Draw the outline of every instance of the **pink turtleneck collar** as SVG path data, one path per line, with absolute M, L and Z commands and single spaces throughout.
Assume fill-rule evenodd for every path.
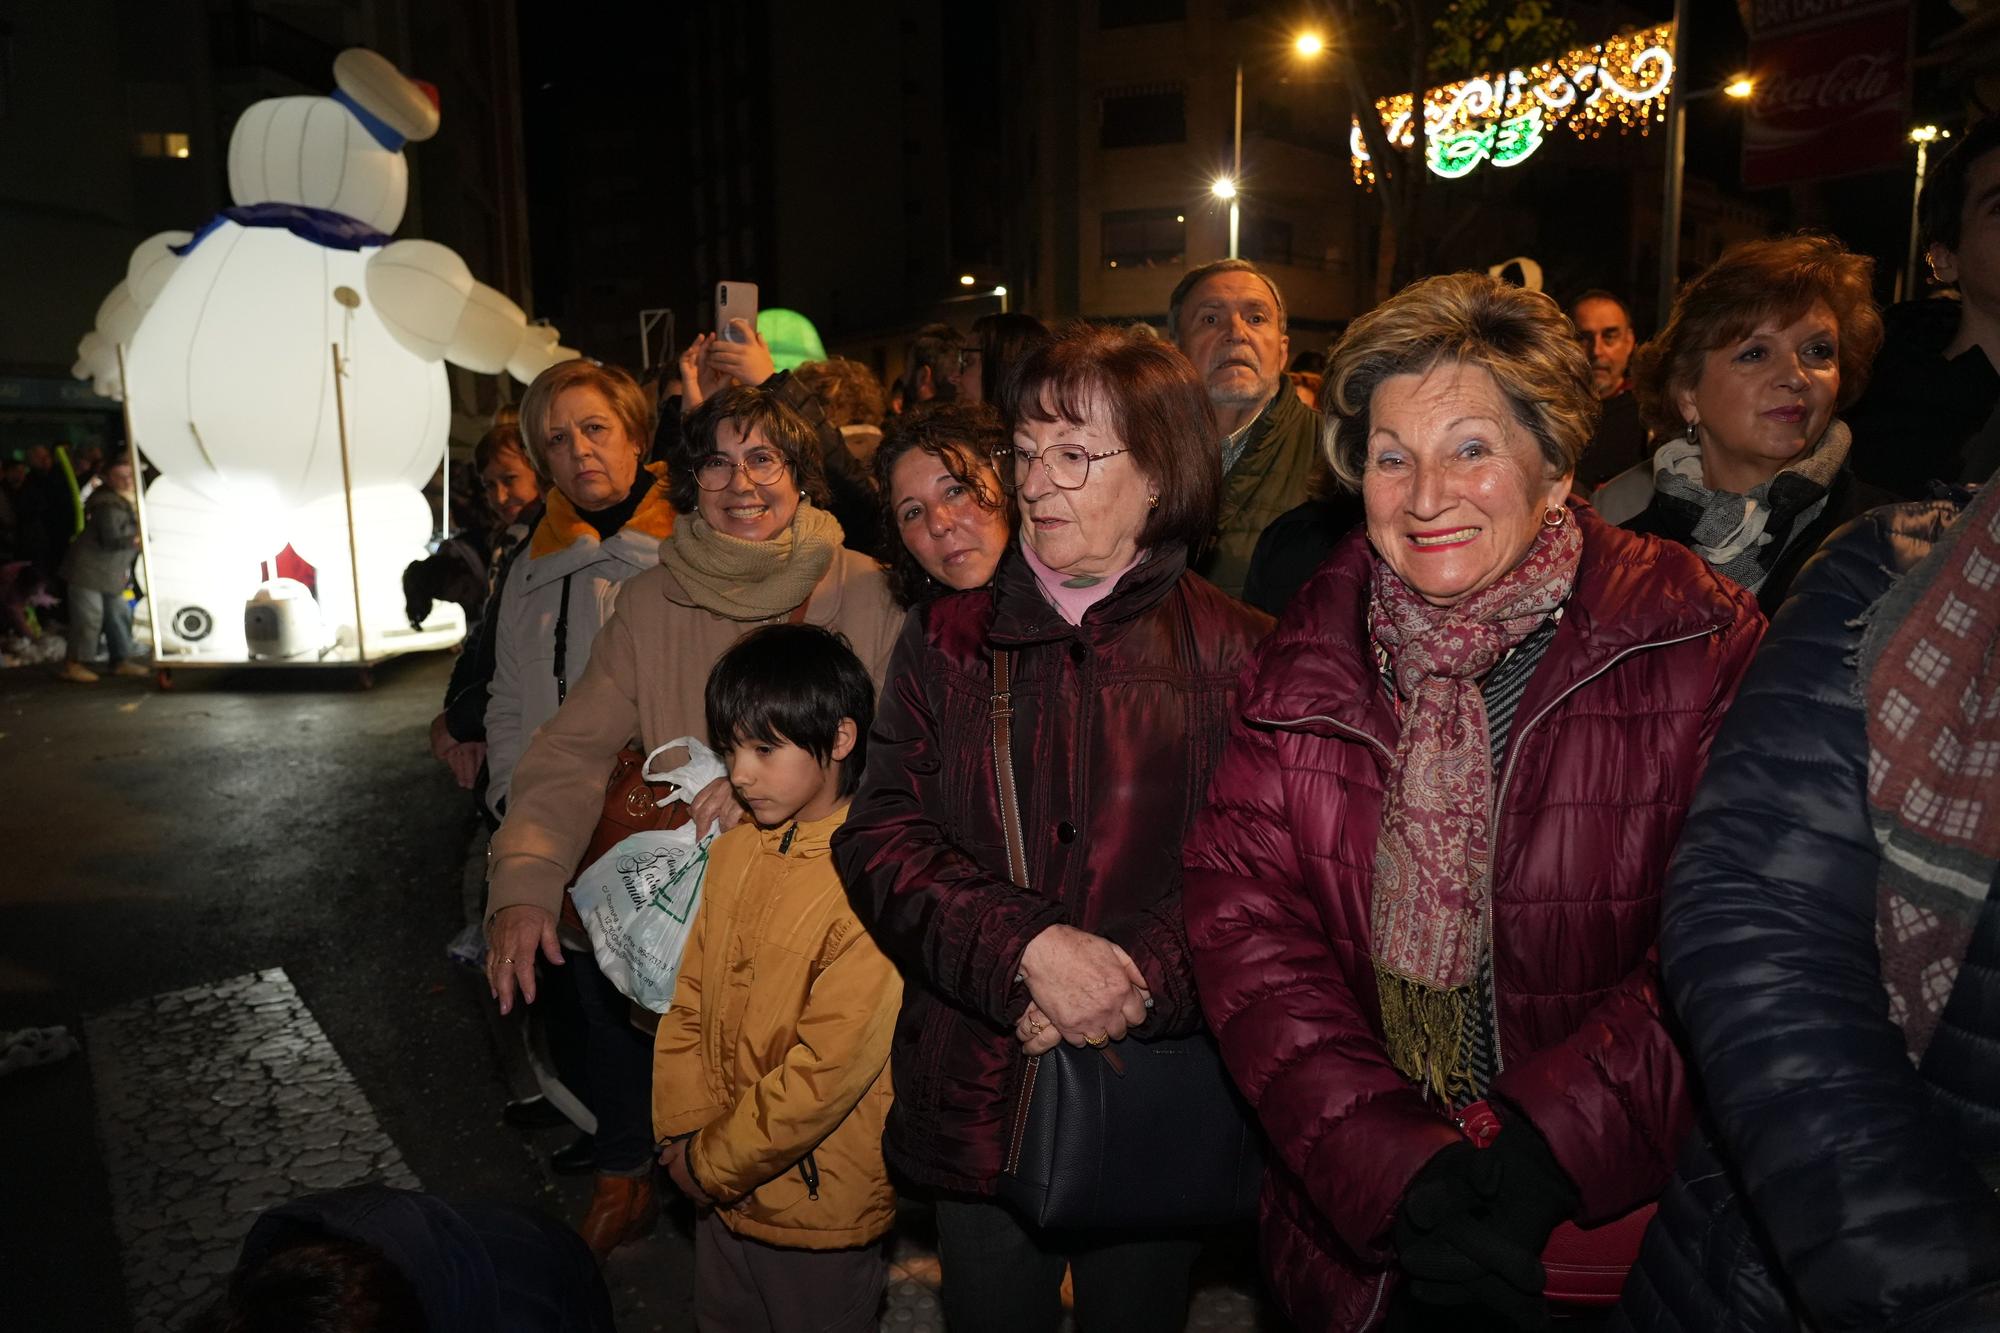
M 1051 568 L 1038 558 L 1029 543 L 1020 539 L 1018 545 L 1042 592 L 1069 624 L 1077 626 L 1091 607 L 1109 597 L 1121 579 L 1141 562 L 1144 552 L 1139 553 L 1126 568 L 1089 586 L 1071 587 L 1064 584 L 1071 576 Z

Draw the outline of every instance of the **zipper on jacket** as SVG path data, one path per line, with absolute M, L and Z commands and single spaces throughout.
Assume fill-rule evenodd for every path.
M 1248 718 L 1247 720 L 1259 725 L 1281 728 L 1293 727 L 1311 722 L 1324 723 L 1346 734 L 1369 744 L 1393 764 L 1394 752 L 1381 743 L 1379 739 L 1362 730 L 1325 715 L 1310 715 L 1292 719 Z
M 1495 791 L 1491 843 L 1497 850 L 1505 793 L 1512 777 L 1522 738 L 1562 701 L 1628 657 L 1640 652 L 1699 639 L 1719 632 L 1719 626 L 1696 633 L 1635 645 L 1615 655 L 1590 674 L 1572 684 L 1540 709 L 1510 736 L 1507 761 Z M 1323 723 L 1345 734 L 1366 742 L 1393 765 L 1395 754 L 1375 737 L 1357 728 L 1322 714 L 1290 719 L 1248 718 L 1259 726 L 1290 727 L 1312 722 Z M 1504 1069 L 1504 1052 L 1497 1012 L 1497 975 L 1491 993 L 1491 1028 L 1493 1033 L 1496 1074 Z M 1489 892 L 1485 905 L 1487 940 L 1492 941 L 1492 896 Z
M 1641 652 L 1691 641 L 1719 633 L 1721 626 L 1696 633 L 1635 645 L 1615 655 L 1590 674 L 1577 681 L 1550 700 L 1509 737 L 1507 761 L 1495 790 L 1490 841 L 1492 848 L 1497 852 L 1505 809 L 1504 798 L 1513 774 L 1523 738 L 1561 702 L 1630 656 Z M 1505 1069 L 1504 1049 L 1497 1012 L 1498 988 L 1496 969 L 1491 995 L 1495 1069 L 1496 1076 Z M 1486 932 L 1490 950 L 1492 938 L 1492 895 L 1490 891 L 1484 905 Z
M 783 855 L 788 853 L 798 831 L 799 826 L 796 820 L 784 833 L 778 848 L 778 854 Z
M 808 1190 L 809 1200 L 819 1201 L 819 1190 L 820 1176 L 813 1153 L 809 1152 L 799 1162 L 799 1169 L 802 1179 Z

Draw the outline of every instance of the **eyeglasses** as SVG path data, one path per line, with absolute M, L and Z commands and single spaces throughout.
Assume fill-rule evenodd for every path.
M 753 485 L 769 485 L 774 483 L 787 471 L 787 459 L 776 450 L 757 449 L 750 452 L 740 461 L 733 461 L 720 453 L 710 454 L 695 467 L 695 480 L 701 489 L 713 492 L 727 489 L 733 482 L 736 473 L 741 470 Z
M 1049 447 L 1038 454 L 1011 447 L 994 451 L 994 460 L 997 473 L 1010 489 L 1016 489 L 1025 481 L 1033 464 L 1039 459 L 1051 483 L 1060 489 L 1075 490 L 1085 486 L 1093 462 L 1129 452 L 1121 449 L 1092 453 L 1079 445 Z

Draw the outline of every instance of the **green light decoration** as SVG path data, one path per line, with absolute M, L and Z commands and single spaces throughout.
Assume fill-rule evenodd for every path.
M 1525 112 L 1479 129 L 1465 131 L 1428 140 L 1428 164 L 1435 174 L 1448 179 L 1465 177 L 1482 162 L 1490 160 L 1496 167 L 1509 167 L 1527 160 L 1544 142 L 1543 116 L 1539 108 L 1531 108 Z
M 1664 120 L 1674 77 L 1672 24 L 1661 24 L 1620 34 L 1529 67 L 1489 73 L 1424 92 L 1420 114 L 1415 96 L 1407 93 L 1379 99 L 1375 104 L 1388 144 L 1402 149 L 1414 146 L 1421 129 L 1426 163 L 1435 174 L 1448 179 L 1463 178 L 1485 162 L 1497 167 L 1515 166 L 1532 156 L 1560 126 L 1582 139 L 1597 139 L 1606 129 L 1646 134 L 1654 122 Z M 1358 120 L 1350 131 L 1351 160 L 1356 184 L 1373 185 L 1376 173 Z

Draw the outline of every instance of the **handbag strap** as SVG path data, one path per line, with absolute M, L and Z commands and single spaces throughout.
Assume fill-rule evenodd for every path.
M 1012 750 L 1012 730 L 1011 673 L 1013 652 L 996 648 L 993 655 L 993 693 L 991 697 L 991 719 L 993 731 L 993 754 L 999 806 L 1002 820 L 1009 876 L 1019 888 L 1029 887 Z
M 561 583 L 558 616 L 553 635 L 554 654 L 553 669 L 557 690 L 559 707 L 566 699 L 567 688 L 566 667 L 567 629 L 571 576 L 565 575 Z

